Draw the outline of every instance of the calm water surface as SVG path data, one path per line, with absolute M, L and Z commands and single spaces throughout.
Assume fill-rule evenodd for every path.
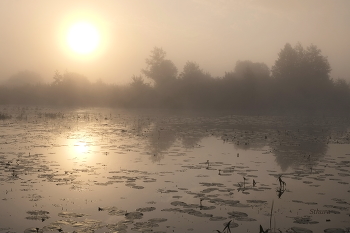
M 0 232 L 204 232 L 220 232 L 231 219 L 231 232 L 258 232 L 260 226 L 275 232 L 332 232 L 329 228 L 340 228 L 345 232 L 350 232 L 350 134 L 349 127 L 350 118 L 338 117 L 316 117 L 238 116 L 223 114 L 184 114 L 149 111 L 132 111 L 105 109 L 62 109 L 0 106 L 0 112 L 10 114 L 13 118 L 0 121 Z

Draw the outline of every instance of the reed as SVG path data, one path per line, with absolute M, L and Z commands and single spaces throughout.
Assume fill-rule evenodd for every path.
M 274 201 L 273 199 L 270 213 L 270 229 L 273 229 L 271 228 L 272 226 L 271 227 L 272 223 L 273 209 L 274 205 Z
M 219 233 L 231 233 L 230 224 L 232 221 L 231 219 L 225 226 L 223 230 L 224 231 L 215 230 Z

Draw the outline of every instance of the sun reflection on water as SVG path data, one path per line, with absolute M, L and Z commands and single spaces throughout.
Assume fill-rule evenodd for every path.
M 89 146 L 86 142 L 82 141 L 78 141 L 77 143 L 74 143 L 74 154 L 79 156 L 87 154 L 89 151 Z

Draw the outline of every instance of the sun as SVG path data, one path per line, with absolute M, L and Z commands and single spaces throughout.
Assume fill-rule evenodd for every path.
M 67 38 L 68 45 L 73 52 L 84 55 L 89 54 L 95 51 L 98 47 L 100 43 L 100 34 L 96 27 L 91 23 L 83 21 L 74 24 L 70 27 L 68 31 Z

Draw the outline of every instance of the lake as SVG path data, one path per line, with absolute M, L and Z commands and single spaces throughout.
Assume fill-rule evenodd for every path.
M 0 113 L 11 115 L 12 118 L 0 120 L 0 232 L 209 232 L 222 232 L 227 224 L 232 232 L 258 232 L 260 227 L 271 232 L 350 232 L 350 117 L 300 116 L 241 116 L 224 113 L 196 113 L 150 110 L 128 110 L 101 108 L 77 108 L 65 109 L 41 107 L 0 106 Z

